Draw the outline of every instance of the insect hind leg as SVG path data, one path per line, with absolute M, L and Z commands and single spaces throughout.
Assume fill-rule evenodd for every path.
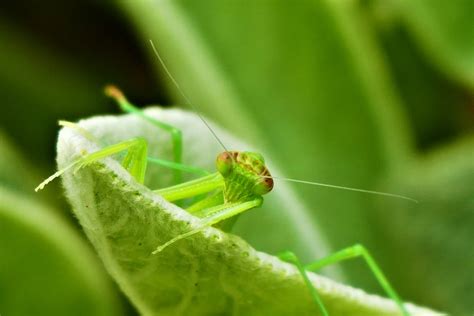
M 323 303 L 321 298 L 318 293 L 316 289 L 309 279 L 308 274 L 307 276 L 306 270 L 298 258 L 293 252 L 289 251 L 285 251 L 277 255 L 282 260 L 294 264 L 297 268 L 301 275 L 303 279 L 305 284 L 309 290 L 312 298 L 314 302 L 319 309 L 321 313 L 321 315 L 325 316 L 329 316 L 329 314 Z
M 177 164 L 182 164 L 183 144 L 183 139 L 181 130 L 173 126 L 166 123 L 160 121 L 146 114 L 144 111 L 130 103 L 122 92 L 116 87 L 112 85 L 110 85 L 105 88 L 105 94 L 113 98 L 118 104 L 121 110 L 127 113 L 137 114 L 155 126 L 161 129 L 170 134 L 173 146 L 173 161 Z M 178 169 L 174 169 L 173 174 L 174 182 L 178 183 L 182 182 L 182 171 Z
M 390 284 L 377 263 L 366 248 L 360 244 L 356 244 L 356 245 L 343 249 L 324 258 L 314 262 L 304 267 L 305 270 L 314 271 L 318 270 L 326 266 L 346 260 L 360 257 L 364 259 L 373 274 L 386 293 L 396 304 L 399 308 L 402 315 L 406 316 L 410 316 L 410 315 L 399 296 Z

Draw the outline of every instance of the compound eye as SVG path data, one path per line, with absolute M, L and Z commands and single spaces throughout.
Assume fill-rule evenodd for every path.
M 263 195 L 271 191 L 273 187 L 274 183 L 272 178 L 261 178 L 257 184 L 253 187 L 253 192 L 257 195 Z
M 233 160 L 231 156 L 231 153 L 227 152 L 223 152 L 217 156 L 216 163 L 217 170 L 224 176 L 228 175 L 231 171 L 233 166 Z

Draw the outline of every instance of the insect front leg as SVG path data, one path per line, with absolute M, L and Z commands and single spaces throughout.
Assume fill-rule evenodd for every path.
M 218 190 L 212 195 L 207 197 L 202 200 L 197 202 L 186 208 L 187 211 L 197 217 L 203 218 L 209 216 L 209 212 L 213 210 L 211 209 L 216 206 L 224 204 L 224 195 L 222 190 Z M 237 215 L 222 221 L 214 225 L 216 227 L 226 232 L 230 232 L 237 221 L 240 215 Z
M 207 216 L 206 211 L 212 207 L 223 204 L 224 202 L 223 191 L 221 190 L 217 190 L 216 192 L 209 196 L 197 202 L 186 208 L 186 212 L 187 211 L 197 217 L 198 217 L 202 218 Z
M 173 161 L 177 164 L 182 164 L 183 142 L 182 131 L 177 128 L 173 126 L 160 121 L 146 114 L 144 111 L 130 103 L 125 96 L 117 87 L 110 85 L 105 88 L 105 93 L 109 96 L 113 98 L 118 104 L 122 111 L 129 113 L 137 114 L 155 126 L 161 129 L 170 134 L 173 146 Z M 174 179 L 174 183 L 180 183 L 182 180 L 182 171 L 178 168 L 174 168 L 173 175 Z
M 258 197 L 253 200 L 243 202 L 229 203 L 224 204 L 212 207 L 207 209 L 207 216 L 202 219 L 198 228 L 194 229 L 190 231 L 179 235 L 175 237 L 163 244 L 158 247 L 152 254 L 156 254 L 162 251 L 169 246 L 180 240 L 188 237 L 200 232 L 204 229 L 211 226 L 251 209 L 258 207 L 262 204 L 263 200 L 261 197 Z
M 356 245 L 346 248 L 317 261 L 305 266 L 304 269 L 311 271 L 315 271 L 329 265 L 350 259 L 361 257 L 364 259 L 375 277 L 388 296 L 396 303 L 400 310 L 402 315 L 406 316 L 410 316 L 410 315 L 399 296 L 390 284 L 377 263 L 364 246 L 357 243 Z
M 192 197 L 215 190 L 224 186 L 224 181 L 222 177 L 219 173 L 214 173 L 209 175 L 193 180 L 162 189 L 155 190 L 154 192 L 159 194 L 168 201 L 172 202 L 183 199 Z

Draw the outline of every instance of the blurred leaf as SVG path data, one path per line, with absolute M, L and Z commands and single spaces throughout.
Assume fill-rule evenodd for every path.
M 453 81 L 431 63 L 420 50 L 415 38 L 410 36 L 409 29 L 402 19 L 396 1 L 376 0 L 365 6 L 365 10 L 373 28 L 377 30 L 377 37 L 383 49 L 405 108 L 416 136 L 418 147 L 425 150 L 440 143 L 446 142 L 468 131 L 474 131 L 474 117 L 471 112 L 472 102 L 472 97 L 466 88 Z
M 399 0 L 401 12 L 412 34 L 426 54 L 442 71 L 463 83 L 470 88 L 474 90 L 474 25 L 473 20 L 474 2 L 470 0 L 459 0 L 451 1 L 437 0 L 433 1 L 413 0 Z
M 108 158 L 100 162 L 95 162 L 75 173 L 66 171 L 63 178 L 67 195 L 73 205 L 76 216 L 110 272 L 143 315 L 212 315 L 232 313 L 239 315 L 316 315 L 316 308 L 302 279 L 295 267 L 268 255 L 256 251 L 240 238 L 213 228 L 208 228 L 173 245 L 155 256 L 150 253 L 159 245 L 179 234 L 187 232 L 200 225 L 198 219 L 152 192 L 149 188 L 135 182 L 129 173 L 125 171 L 117 161 Z M 335 315 L 400 315 L 394 303 L 336 283 L 330 280 L 310 273 L 312 282 L 317 288 L 331 313 Z M 158 134 L 156 128 L 150 124 L 145 124 L 142 118 L 130 115 L 119 117 L 99 117 L 84 121 L 79 124 L 103 142 L 111 143 L 137 136 L 145 137 L 152 145 L 150 149 L 155 152 L 169 142 L 168 137 L 159 137 L 163 143 L 157 142 Z M 216 157 L 212 151 L 202 151 L 203 147 L 216 146 L 214 140 L 202 136 L 208 131 L 202 127 L 193 134 L 185 133 L 195 126 L 201 126 L 199 117 L 180 111 L 165 111 L 154 109 L 147 113 L 182 128 L 187 140 L 194 140 L 194 152 L 188 146 L 187 158 L 192 157 L 191 162 L 209 161 Z M 85 138 L 74 129 L 61 130 L 58 143 L 58 162 L 60 169 L 65 167 L 86 152 L 95 152 L 99 146 Z M 410 305 L 413 315 L 440 315 L 425 309 L 420 309 Z M 230 138 L 226 138 L 229 144 L 235 144 Z
M 0 20 L 0 41 L 2 45 L 0 52 L 0 65 L 2 69 L 0 76 L 0 92 L 2 96 L 2 114 L 0 118 L 0 124 L 7 134 L 15 140 L 15 144 L 25 152 L 29 152 L 29 158 L 39 167 L 47 165 L 52 163 L 51 154 L 54 144 L 51 140 L 57 131 L 57 119 L 69 119 L 89 113 L 98 113 L 106 108 L 107 100 L 102 93 L 102 88 L 105 82 L 92 76 L 82 67 L 58 53 L 43 47 L 42 43 L 28 36 L 24 31 L 9 24 L 5 21 Z
M 89 249 L 64 219 L 58 215 L 58 210 L 46 206 L 43 202 L 46 198 L 57 201 L 57 192 L 49 190 L 43 194 L 34 194 L 34 187 L 41 181 L 36 169 L 28 163 L 6 136 L 0 130 L 0 287 L 0 313 L 8 315 L 115 315 L 120 312 L 117 298 L 100 264 Z
M 2 130 L 0 130 L 0 183 L 6 188 L 24 193 L 34 195 L 34 188 L 41 180 L 34 167 L 30 165 L 18 151 L 15 146 Z
M 32 200 L 45 203 L 55 207 L 49 208 L 53 211 L 58 212 L 65 211 L 66 214 L 68 208 L 64 208 L 65 201 L 62 197 L 61 190 L 57 184 L 51 185 L 48 191 L 40 195 L 35 194 L 34 188 L 43 180 L 37 167 L 33 165 L 19 152 L 17 147 L 9 137 L 0 129 L 0 185 L 4 188 L 21 195 Z
M 4 315 L 112 315 L 121 315 L 117 298 L 97 260 L 83 242 L 63 220 L 53 215 L 54 211 L 24 195 L 18 193 L 6 188 L 2 183 L 0 188 L 0 312 Z
M 356 3 L 344 1 L 273 1 L 271 6 L 265 1 L 210 1 L 155 1 L 121 2 L 144 36 L 144 46 L 150 38 L 154 40 L 170 69 L 198 109 L 223 124 L 242 138 L 250 140 L 269 153 L 266 159 L 282 167 L 283 176 L 370 189 L 387 173 L 398 168 L 410 155 L 411 140 L 383 61 L 369 28 Z M 312 187 L 298 187 L 301 199 L 310 211 L 313 225 L 321 228 L 335 250 L 361 241 L 370 248 L 374 239 L 381 238 L 372 234 L 373 224 L 368 218 L 373 209 L 370 196 L 339 191 L 319 189 Z M 261 250 L 271 251 L 279 245 L 263 237 L 274 233 L 273 227 L 262 225 L 261 214 L 256 212 L 238 221 L 236 232 Z M 362 284 L 372 284 L 371 290 L 378 289 L 364 265 L 355 263 L 351 267 L 351 276 Z M 295 250 L 307 261 L 317 259 L 314 255 L 299 251 L 299 244 L 287 243 L 279 247 Z M 291 233 L 283 229 L 277 232 L 288 239 Z M 282 211 L 281 206 L 272 210 L 274 215 Z
M 404 204 L 395 203 L 379 217 L 387 222 L 383 233 L 391 236 L 391 242 L 385 245 L 388 252 L 396 252 L 399 256 L 398 261 L 393 263 L 391 273 L 398 276 L 398 287 L 417 302 L 448 311 L 454 315 L 466 315 L 474 311 L 474 304 L 472 300 L 474 296 L 474 253 L 472 249 L 474 218 L 474 138 L 470 137 L 459 143 L 442 148 L 416 161 L 406 173 L 411 175 L 397 180 L 393 190 L 399 190 L 417 199 L 421 202 L 412 208 Z M 399 262 L 412 262 L 406 268 L 400 269 Z M 388 211 L 392 216 L 385 216 Z

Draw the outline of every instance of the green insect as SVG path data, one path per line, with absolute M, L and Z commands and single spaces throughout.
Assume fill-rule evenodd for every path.
M 241 213 L 261 206 L 263 202 L 263 196 L 271 191 L 274 184 L 273 179 L 281 179 L 272 177 L 261 154 L 252 152 L 229 151 L 220 140 L 203 118 L 198 114 L 201 119 L 224 149 L 216 158 L 216 172 L 211 174 L 207 171 L 196 167 L 186 165 L 182 163 L 182 132 L 174 127 L 148 116 L 140 109 L 131 104 L 117 88 L 110 86 L 105 90 L 107 94 L 116 100 L 123 111 L 139 115 L 157 127 L 171 134 L 173 145 L 173 161 L 147 157 L 147 142 L 141 138 L 135 138 L 107 146 L 95 152 L 85 155 L 54 174 L 38 186 L 36 190 L 42 189 L 45 185 L 71 168 L 78 169 L 95 161 L 120 153 L 125 153 L 121 163 L 124 168 L 140 183 L 144 183 L 147 163 L 154 163 L 174 170 L 173 177 L 177 184 L 172 186 L 154 191 L 170 202 L 178 202 L 185 199 L 200 197 L 206 193 L 206 197 L 185 208 L 191 214 L 201 219 L 199 227 L 177 236 L 157 247 L 153 254 L 157 254 L 178 241 L 197 233 L 210 226 L 217 226 L 225 231 L 229 231 Z M 386 293 L 397 305 L 402 315 L 410 315 L 399 296 L 387 280 L 379 266 L 364 246 L 358 244 L 339 251 L 307 265 L 302 264 L 293 252 L 287 251 L 280 254 L 279 258 L 295 265 L 299 271 L 315 303 L 318 307 L 322 315 L 330 315 L 317 291 L 310 281 L 306 271 L 317 271 L 326 266 L 350 259 L 359 257 L 363 258 L 379 283 Z M 338 186 L 291 179 L 283 179 L 291 181 L 314 185 L 324 186 L 409 199 L 405 197 L 393 194 Z M 197 179 L 180 183 L 183 171 L 202 175 Z M 168 74 L 182 94 L 181 89 L 169 72 L 158 54 L 157 55 Z M 74 128 L 82 129 L 71 123 L 62 124 Z M 183 93 L 186 100 L 192 106 L 188 99 Z M 83 129 L 82 134 L 88 134 Z

